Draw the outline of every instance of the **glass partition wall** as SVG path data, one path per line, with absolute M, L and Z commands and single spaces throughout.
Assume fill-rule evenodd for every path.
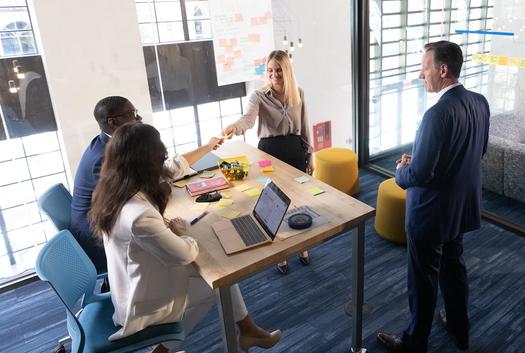
M 424 112 L 436 101 L 436 93 L 426 94 L 422 80 L 418 79 L 424 43 L 442 40 L 450 40 L 460 45 L 465 55 L 460 81 L 466 88 L 484 94 L 489 101 L 491 109 L 491 126 L 488 150 L 482 166 L 484 216 L 522 232 L 525 227 L 525 180 L 522 176 L 525 171 L 525 106 L 523 102 L 524 89 L 523 78 L 525 67 L 525 23 L 519 20 L 525 17 L 525 6 L 522 1 L 482 0 L 371 0 L 369 13 L 370 41 L 370 62 L 368 138 L 367 162 L 372 168 L 391 175 L 395 172 L 395 161 L 403 153 L 410 153 L 415 134 Z

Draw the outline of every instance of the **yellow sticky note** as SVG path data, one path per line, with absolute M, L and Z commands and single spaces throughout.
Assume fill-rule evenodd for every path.
M 229 206 L 231 206 L 233 204 L 233 200 L 231 199 L 221 199 L 214 205 L 218 208 L 223 208 Z
M 177 181 L 172 183 L 172 185 L 176 187 L 181 188 L 185 187 L 186 183 L 187 185 L 187 180 L 182 179 L 182 180 Z
M 229 208 L 225 208 L 220 211 L 217 213 L 221 216 L 230 219 L 237 217 L 240 213 L 240 212 Z
M 525 68 L 525 59 L 521 59 L 519 64 L 520 68 Z
M 209 204 L 210 203 L 205 202 L 203 203 L 195 203 L 192 208 L 196 210 L 202 210 L 206 209 Z
M 261 168 L 262 172 L 273 172 L 274 170 L 273 166 L 269 166 Z
M 262 190 L 255 188 L 251 188 L 253 189 L 246 190 L 245 193 L 246 194 L 253 197 L 260 195 L 261 191 Z
M 315 187 L 308 189 L 307 192 L 314 196 L 321 194 L 325 192 L 324 190 L 318 187 Z
M 242 184 L 240 185 L 235 187 L 235 189 L 242 192 L 247 190 L 250 189 L 250 186 L 246 184 Z

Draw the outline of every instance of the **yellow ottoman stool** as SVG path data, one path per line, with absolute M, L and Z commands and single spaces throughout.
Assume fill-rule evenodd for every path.
M 406 191 L 399 187 L 396 183 L 394 178 L 383 181 L 378 188 L 375 223 L 375 230 L 382 238 L 400 244 L 406 243 L 405 222 L 406 196 Z
M 358 171 L 357 156 L 351 149 L 335 147 L 333 148 L 326 148 L 315 153 L 314 158 L 314 172 L 313 176 L 318 179 L 347 194 L 352 195 L 356 194 L 359 190 L 359 176 Z

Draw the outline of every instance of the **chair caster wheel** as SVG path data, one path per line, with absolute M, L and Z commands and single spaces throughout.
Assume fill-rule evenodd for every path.
M 55 349 L 54 353 L 66 353 L 66 349 L 65 349 L 64 345 L 60 344 L 62 345 L 60 345 Z

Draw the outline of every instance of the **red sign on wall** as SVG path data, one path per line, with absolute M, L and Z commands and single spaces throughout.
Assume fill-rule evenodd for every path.
M 325 148 L 331 147 L 331 121 L 327 121 L 318 123 L 313 126 L 314 135 L 313 137 L 314 151 L 318 151 Z

